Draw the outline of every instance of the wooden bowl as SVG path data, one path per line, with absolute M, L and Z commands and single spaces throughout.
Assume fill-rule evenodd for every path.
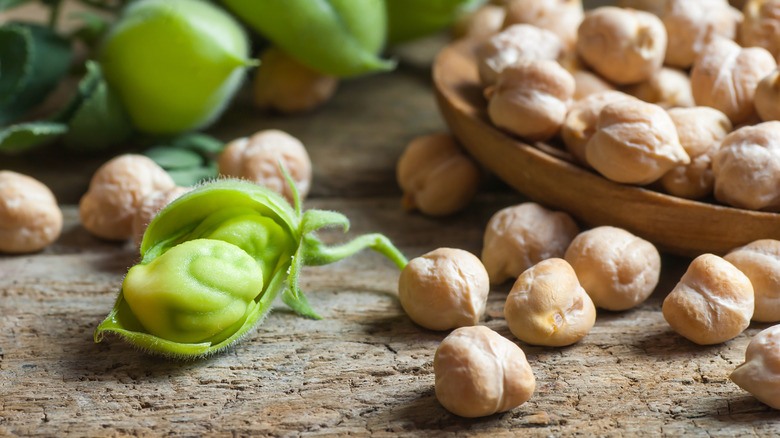
M 545 144 L 530 145 L 494 127 L 489 120 L 477 70 L 474 41 L 464 40 L 452 43 L 440 52 L 433 65 L 433 79 L 440 111 L 452 132 L 471 155 L 505 182 L 532 200 L 553 209 L 565 211 L 588 226 L 610 225 L 623 228 L 654 243 L 660 250 L 678 255 L 695 256 L 708 252 L 721 255 L 738 246 L 763 238 L 780 239 L 780 214 L 746 210 L 710 203 L 687 200 L 640 187 L 612 182 L 567 160 L 567 154 L 561 149 Z

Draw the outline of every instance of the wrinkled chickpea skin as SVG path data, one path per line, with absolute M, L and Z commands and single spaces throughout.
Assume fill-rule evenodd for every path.
M 168 189 L 156 191 L 145 196 L 138 207 L 132 223 L 132 231 L 136 245 L 140 247 L 146 228 L 152 220 L 163 208 L 182 195 L 192 189 L 188 188 L 177 186 Z
M 555 257 L 562 257 L 573 238 L 579 233 L 579 227 L 567 213 L 551 211 L 538 204 L 529 202 L 505 208 L 492 215 L 486 228 L 481 259 L 489 275 L 491 284 L 500 284 L 511 278 L 516 278 L 526 270 L 542 260 Z
M 280 130 L 271 129 L 259 131 L 251 136 L 234 140 L 227 144 L 219 158 L 218 167 L 221 175 L 249 180 L 283 195 L 289 202 L 293 203 L 293 196 L 292 191 L 280 167 L 280 163 L 289 174 L 296 186 L 301 200 L 305 199 L 311 187 L 312 173 L 312 165 L 306 149 L 301 141 L 287 133 Z
M 575 87 L 574 80 L 570 73 L 553 60 L 539 60 L 535 62 L 518 63 L 506 67 L 499 75 L 496 85 L 487 89 L 485 94 L 488 99 L 488 115 L 495 126 L 531 141 L 543 141 L 549 139 L 558 132 L 566 116 L 569 103 L 574 95 Z
M 32 177 L 11 171 L 3 170 L 0 174 L 0 252 L 11 253 L 29 253 L 41 250 L 57 240 L 62 230 L 62 213 L 53 194 L 49 188 Z
M 612 102 L 603 107 L 599 114 L 596 132 L 591 137 L 586 146 L 586 162 L 607 179 L 622 183 L 642 185 L 656 181 L 672 168 L 690 163 L 690 159 L 680 144 L 675 126 L 667 112 L 659 106 L 635 99 Z
M 481 6 L 474 11 L 458 19 L 452 26 L 452 33 L 455 38 L 466 38 L 479 39 L 489 37 L 497 33 L 502 29 L 506 14 L 506 10 L 503 6 L 488 3 Z
M 692 261 L 682 278 L 663 302 L 662 310 L 664 318 L 676 332 L 695 343 L 702 345 L 716 344 L 730 340 L 742 333 L 748 326 L 754 310 L 754 294 L 751 282 L 740 270 L 724 259 L 712 254 L 703 254 Z
M 667 31 L 668 39 L 665 61 L 667 65 L 682 68 L 690 67 L 709 39 L 715 34 L 730 39 L 735 39 L 740 14 L 735 10 L 731 8 L 726 0 L 667 0 L 661 17 Z
M 447 410 L 459 416 L 471 418 L 491 415 L 495 413 L 508 411 L 526 402 L 534 392 L 536 384 L 533 372 L 522 349 L 512 342 L 487 327 L 481 326 L 457 328 L 441 342 L 435 353 L 433 365 L 435 377 L 435 392 L 438 400 Z
M 614 311 L 620 311 L 632 308 L 643 302 L 652 294 L 659 281 L 661 268 L 661 259 L 659 253 L 653 244 L 625 230 L 609 226 L 601 226 L 580 233 L 572 242 L 565 254 L 565 260 L 571 264 L 582 286 L 591 298 L 597 307 Z
M 320 106 L 329 100 L 335 93 L 338 83 L 338 78 L 320 73 L 301 64 L 277 48 L 272 47 L 262 55 L 260 64 L 256 69 L 253 84 L 254 104 L 260 108 L 270 108 L 286 114 L 294 114 L 310 111 Z
M 607 6 L 594 9 L 586 13 L 583 21 L 578 30 L 577 52 L 592 69 L 611 82 L 623 85 L 641 82 L 652 77 L 662 66 L 667 43 L 666 31 L 663 24 L 657 16 L 646 12 Z
M 626 87 L 623 91 L 643 101 L 656 104 L 666 109 L 678 107 L 692 107 L 695 105 L 690 80 L 686 73 L 680 70 L 671 68 L 664 67 L 646 81 Z
M 80 199 L 79 210 L 81 222 L 87 231 L 98 237 L 111 240 L 124 240 L 133 237 L 132 226 L 138 207 L 146 195 L 156 191 L 172 188 L 175 184 L 169 175 L 151 159 L 141 155 L 127 154 L 113 158 L 101 166 L 92 177 L 87 193 Z
M 746 47 L 751 47 L 753 46 L 765 48 L 777 59 L 780 55 L 780 35 L 777 30 L 780 25 L 780 2 L 773 0 L 748 0 L 742 8 L 743 14 L 743 19 L 741 23 L 739 32 L 741 44 Z
M 728 118 L 720 111 L 707 107 L 695 107 L 691 108 L 673 108 L 668 111 L 669 115 L 676 126 L 681 145 L 692 160 L 688 165 L 679 166 L 667 172 L 660 180 L 661 185 L 666 192 L 675 196 L 691 199 L 697 199 L 702 198 L 712 193 L 714 185 L 714 177 L 712 169 L 712 160 L 722 141 L 732 131 L 732 126 Z
M 719 201 L 736 207 L 755 210 L 780 211 L 780 121 L 771 121 L 752 126 L 745 126 L 734 131 L 725 137 L 713 159 L 714 189 L 715 198 Z
M 480 168 L 459 146 L 451 134 L 444 133 L 428 135 L 416 138 L 411 141 L 400 158 L 396 169 L 397 181 L 403 192 L 403 207 L 408 210 L 418 210 L 427 215 L 440 216 L 452 214 L 465 208 L 472 200 L 478 191 L 481 174 Z
M 430 330 L 446 330 L 459 327 L 476 325 L 484 313 L 490 286 L 487 272 L 479 259 L 467 251 L 450 248 L 440 248 L 412 259 L 402 271 L 399 280 L 399 300 L 407 315 L 417 324 Z
M 755 302 L 752 320 L 763 322 L 780 322 L 780 241 L 769 239 L 761 239 L 730 251 L 724 258 L 740 270 L 749 278 L 754 290 L 754 297 Z
M 775 69 L 760 80 L 757 86 L 754 98 L 754 103 L 760 118 L 764 121 L 780 120 L 780 70 Z
M 742 48 L 736 43 L 728 39 L 716 36 L 708 43 L 697 57 L 690 72 L 693 97 L 697 105 L 715 108 L 727 115 L 733 124 L 739 124 L 749 120 L 755 116 L 754 96 L 758 82 L 776 68 L 776 63 L 771 54 L 763 48 L 757 47 Z
M 489 86 L 495 84 L 500 73 L 508 66 L 525 60 L 532 61 L 543 59 L 556 60 L 561 54 L 563 49 L 560 39 L 552 32 L 526 24 L 518 24 L 509 27 L 494 35 L 477 47 L 476 52 L 478 71 L 482 86 Z
M 776 325 L 762 331 L 753 337 L 747 347 L 745 354 L 745 362 L 739 365 L 731 374 L 729 378 L 736 384 L 751 394 L 763 403 L 775 409 L 780 409 L 780 325 Z
M 503 27 L 523 23 L 533 25 L 550 31 L 556 34 L 563 43 L 567 51 L 573 50 L 577 37 L 577 30 L 584 16 L 582 0 L 509 0 L 506 6 L 506 16 Z
M 590 331 L 595 323 L 596 311 L 593 302 L 581 285 L 572 267 L 564 259 L 552 258 L 543 261 L 523 272 L 514 284 L 507 298 L 504 309 L 505 318 L 511 332 L 520 340 L 533 345 L 556 346 L 566 346 L 578 342 Z

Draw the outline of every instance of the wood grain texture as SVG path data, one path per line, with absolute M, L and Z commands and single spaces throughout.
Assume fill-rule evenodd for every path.
M 591 226 L 610 225 L 626 229 L 654 243 L 662 249 L 678 254 L 693 256 L 708 252 L 722 255 L 734 248 L 762 238 L 780 239 L 780 214 L 739 209 L 718 204 L 687 200 L 641 187 L 615 183 L 560 157 L 567 154 L 561 149 L 556 157 L 554 147 L 548 145 L 532 146 L 494 127 L 487 116 L 487 104 L 479 84 L 475 51 L 476 43 L 471 41 L 460 41 L 444 49 L 438 56 L 434 65 L 433 76 L 440 108 L 452 131 L 472 155 L 510 185 L 533 200 L 559 210 L 564 210 Z

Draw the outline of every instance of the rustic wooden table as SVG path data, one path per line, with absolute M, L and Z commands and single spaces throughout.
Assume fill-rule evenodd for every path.
M 435 349 L 446 334 L 416 327 L 405 315 L 396 298 L 398 271 L 390 262 L 371 252 L 329 266 L 305 269 L 301 285 L 323 320 L 315 321 L 297 317 L 280 304 L 246 340 L 222 355 L 183 363 L 146 355 L 112 336 L 95 345 L 91 333 L 112 306 L 123 274 L 139 258 L 132 244 L 114 244 L 94 239 L 79 225 L 76 204 L 95 168 L 111 155 L 79 157 L 48 150 L 21 157 L 0 157 L 0 167 L 28 173 L 51 185 L 63 206 L 66 227 L 57 243 L 38 254 L 0 257 L 0 436 L 331 436 L 354 435 L 401 436 L 476 435 L 489 436 L 640 435 L 701 436 L 772 436 L 780 432 L 780 413 L 762 404 L 728 380 L 727 375 L 742 361 L 749 338 L 767 325 L 753 324 L 745 333 L 721 345 L 698 347 L 674 333 L 661 316 L 661 303 L 687 266 L 688 260 L 665 256 L 661 283 L 650 300 L 629 312 L 599 312 L 595 328 L 582 342 L 567 348 L 541 348 L 522 344 L 537 378 L 537 390 L 529 402 L 509 412 L 478 419 L 463 419 L 447 413 L 435 400 L 432 362 Z M 488 176 L 478 198 L 465 212 L 440 220 L 402 211 L 393 168 L 406 143 L 415 136 L 444 130 L 431 89 L 429 65 L 444 39 L 433 39 L 398 52 L 402 62 L 396 72 L 344 82 L 334 99 L 319 111 L 300 117 L 281 118 L 258 113 L 241 97 L 211 133 L 226 140 L 271 127 L 288 131 L 307 144 L 314 166 L 314 188 L 306 207 L 340 210 L 354 221 L 349 236 L 367 232 L 385 232 L 410 258 L 441 246 L 459 247 L 479 254 L 484 226 L 495 210 L 525 200 Z M 513 340 L 501 315 L 509 285 L 492 289 L 484 324 Z M 325 232 L 323 238 L 332 243 L 344 238 L 338 232 Z

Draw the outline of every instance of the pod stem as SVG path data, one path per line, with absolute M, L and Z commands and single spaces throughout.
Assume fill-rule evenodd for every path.
M 403 269 L 408 262 L 404 255 L 398 250 L 386 236 L 378 233 L 373 233 L 360 236 L 349 242 L 338 246 L 329 247 L 311 235 L 307 235 L 303 237 L 304 256 L 303 265 L 316 266 L 328 264 L 341 260 L 354 254 L 364 249 L 369 248 L 385 256 L 397 265 L 398 269 Z

